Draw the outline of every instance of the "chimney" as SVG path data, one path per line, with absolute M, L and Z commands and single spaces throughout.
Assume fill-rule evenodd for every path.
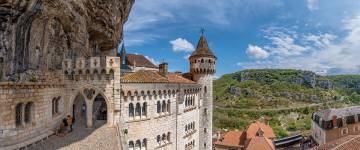
M 337 126 L 337 116 L 333 116 L 332 118 L 333 128 L 336 128 Z
M 163 63 L 159 65 L 159 72 L 162 76 L 167 77 L 168 71 L 168 64 L 167 63 Z

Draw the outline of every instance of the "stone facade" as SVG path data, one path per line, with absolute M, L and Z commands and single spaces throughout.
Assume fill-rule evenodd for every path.
M 312 116 L 312 124 L 311 128 L 312 134 L 312 138 L 317 144 L 322 145 L 341 138 L 350 135 L 356 135 L 360 134 L 360 107 L 347 107 L 349 108 L 331 109 L 325 110 L 317 112 L 315 112 Z
M 215 71 L 215 64 L 216 58 L 209 48 L 203 35 L 201 36 L 197 49 L 190 58 L 190 72 L 185 75 L 171 73 L 167 74 L 167 67 L 158 69 L 146 61 L 137 61 L 144 58 L 133 55 L 132 64 L 125 67 L 117 53 L 117 47 L 123 37 L 123 26 L 127 19 L 133 4 L 135 0 L 69 0 L 63 1 L 55 0 L 2 0 L 0 4 L 0 66 L 0 119 L 0 149 L 10 150 L 25 147 L 47 138 L 57 132 L 64 118 L 69 115 L 76 117 L 76 124 L 82 124 L 91 129 L 99 111 L 106 113 L 107 127 L 115 127 L 119 133 L 122 149 L 211 149 L 212 131 L 212 76 Z M 127 74 L 145 71 L 162 79 L 150 78 L 151 83 L 133 82 L 120 82 Z M 106 111 L 99 109 L 101 104 L 106 104 Z M 105 102 L 98 103 L 99 99 Z M 121 72 L 122 67 L 127 68 Z
M 5 149 L 15 149 L 28 146 L 57 132 L 63 118 L 70 114 L 78 119 L 84 118 L 85 122 L 81 122 L 88 128 L 92 128 L 96 110 L 99 104 L 94 105 L 96 98 L 102 98 L 106 104 L 107 127 L 117 127 L 121 138 L 122 148 L 127 149 L 162 149 L 166 150 L 181 149 L 212 149 L 212 79 L 212 75 L 215 71 L 215 57 L 198 56 L 194 55 L 190 60 L 190 73 L 183 75 L 179 73 L 167 73 L 167 64 L 161 64 L 158 70 L 134 70 L 122 74 L 120 57 L 112 56 L 90 57 L 78 57 L 74 59 L 63 59 L 60 70 L 53 74 L 53 82 L 0 82 L 0 89 L 0 113 L 0 148 Z M 78 114 L 83 107 L 87 108 L 83 117 Z M 144 78 L 137 81 L 129 81 L 139 75 Z M 147 76 L 147 74 L 155 76 Z

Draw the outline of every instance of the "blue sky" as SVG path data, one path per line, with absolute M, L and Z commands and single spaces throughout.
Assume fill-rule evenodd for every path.
M 205 35 L 213 52 L 217 55 L 218 59 L 216 76 L 218 77 L 224 74 L 251 68 L 289 68 L 311 70 L 321 74 L 331 74 L 360 73 L 360 0 L 354 0 L 136 0 L 128 21 L 125 26 L 124 41 L 128 53 L 136 53 L 143 54 L 156 63 L 164 61 L 168 62 L 171 71 L 178 71 L 187 72 L 189 64 L 186 58 L 194 49 L 198 41 L 201 27 L 206 29 Z

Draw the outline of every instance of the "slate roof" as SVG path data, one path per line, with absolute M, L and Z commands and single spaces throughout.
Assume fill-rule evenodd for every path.
M 246 150 L 275 150 L 275 146 L 273 145 L 272 141 L 265 137 L 261 136 L 257 136 L 257 137 L 252 138 L 246 148 Z
M 207 42 L 205 37 L 203 36 L 201 36 L 196 49 L 189 58 L 190 59 L 194 57 L 211 57 L 216 59 L 216 57 L 212 51 L 210 49 Z
M 322 145 L 312 148 L 312 150 L 356 150 L 360 148 L 360 135 L 348 135 L 348 136 L 338 139 Z
M 250 139 L 256 137 L 259 130 L 262 130 L 264 132 L 264 136 L 271 139 L 276 137 L 271 127 L 270 126 L 260 122 L 261 121 L 256 121 L 255 123 L 249 124 L 251 125 L 247 128 L 246 133 L 246 139 Z
M 244 135 L 242 131 L 230 131 L 228 132 L 227 132 L 221 136 L 222 140 L 218 140 L 213 143 L 216 145 L 221 145 L 229 147 L 234 147 L 238 148 L 240 147 L 244 147 Z
M 155 65 L 149 60 L 144 56 L 143 55 L 131 54 L 126 54 L 125 59 L 125 64 L 131 66 L 141 67 L 154 68 L 159 68 Z
M 121 78 L 121 82 L 124 83 L 175 83 L 192 84 L 196 84 L 196 82 L 190 80 L 185 78 L 180 75 L 176 73 L 168 73 L 167 77 L 162 76 L 158 71 L 142 70 L 139 71 L 131 73 L 127 73 Z
M 332 120 L 333 115 L 334 116 L 337 116 L 337 118 L 343 118 L 347 116 L 350 116 L 360 114 L 360 106 L 352 106 L 354 107 L 350 107 L 335 109 L 328 109 L 316 112 L 315 114 L 322 118 L 323 120 L 328 121 Z

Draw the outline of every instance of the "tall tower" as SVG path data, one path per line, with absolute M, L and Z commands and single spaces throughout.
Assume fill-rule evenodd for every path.
M 125 48 L 124 43 L 122 43 L 122 45 L 120 53 L 121 65 L 125 65 L 126 49 L 125 51 Z
M 212 150 L 212 120 L 213 112 L 212 114 L 213 106 L 213 75 L 215 72 L 215 66 L 217 57 L 213 53 L 209 48 L 208 44 L 203 34 L 199 41 L 196 49 L 189 58 L 190 64 L 190 72 L 194 81 L 201 85 L 202 85 L 202 96 L 200 96 L 201 105 L 200 109 L 199 118 L 200 122 L 199 123 L 199 134 L 200 138 L 199 145 L 199 149 Z

